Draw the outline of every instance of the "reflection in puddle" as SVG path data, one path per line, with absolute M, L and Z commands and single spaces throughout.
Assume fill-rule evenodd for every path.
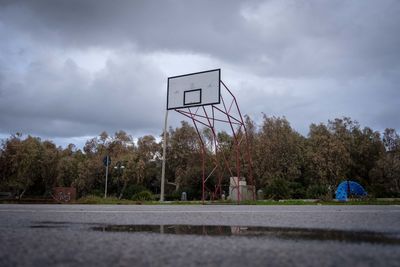
M 65 226 L 59 225 L 33 225 L 29 227 L 32 228 L 42 228 L 46 229 L 57 228 L 66 228 Z
M 345 231 L 335 230 L 315 229 L 293 228 L 278 227 L 230 226 L 191 225 L 107 225 L 92 227 L 91 230 L 106 232 L 139 232 L 164 234 L 185 235 L 223 236 L 266 237 L 288 239 L 294 240 L 298 239 L 315 240 L 329 240 L 360 243 L 359 242 L 387 244 L 400 244 L 400 239 L 398 235 L 390 235 L 382 233 L 357 231 Z
M 46 228 L 50 229 L 53 228 L 57 229 L 58 228 L 62 229 L 74 227 L 78 227 L 88 225 L 99 225 L 97 224 L 91 224 L 75 222 L 54 221 L 34 221 L 36 222 L 32 222 L 32 226 L 31 224 L 30 228 L 41 228 L 46 229 Z
M 40 221 L 33 224 L 29 228 L 48 229 L 63 229 L 67 228 L 82 229 L 89 227 L 93 230 L 103 232 L 125 232 L 138 233 L 136 232 L 181 235 L 192 235 L 215 236 L 234 236 L 274 238 L 297 240 L 326 240 L 359 243 L 363 242 L 368 243 L 385 244 L 400 245 L 400 233 L 391 234 L 375 232 L 361 231 L 348 231 L 340 230 L 318 229 L 279 227 L 236 226 L 196 225 L 104 225 L 92 223 L 67 222 L 47 221 Z

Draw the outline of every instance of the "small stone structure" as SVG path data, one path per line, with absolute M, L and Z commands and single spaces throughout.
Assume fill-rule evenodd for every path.
M 57 187 L 53 188 L 53 196 L 55 200 L 61 203 L 68 203 L 72 202 L 76 200 L 76 188 L 72 187 Z
M 264 194 L 263 190 L 259 189 L 258 191 L 257 189 L 257 200 L 264 200 Z
M 181 197 L 181 201 L 187 201 L 187 193 L 186 192 L 182 192 Z
M 253 193 L 255 189 L 255 187 L 251 185 L 247 185 L 246 181 L 244 177 L 240 177 L 240 179 L 237 178 L 239 177 L 230 177 L 229 195 L 228 198 L 230 200 L 237 201 L 239 198 L 239 193 L 240 195 L 240 201 L 245 200 L 253 200 Z

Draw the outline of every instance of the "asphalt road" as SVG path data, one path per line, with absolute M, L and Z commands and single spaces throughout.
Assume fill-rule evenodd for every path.
M 0 266 L 155 266 L 400 266 L 400 206 L 219 206 L 207 205 L 203 206 L 169 205 L 156 206 L 94 205 L 10 205 L 2 204 L 0 208 Z

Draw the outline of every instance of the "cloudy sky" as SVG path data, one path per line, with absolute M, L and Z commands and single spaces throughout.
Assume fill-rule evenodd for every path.
M 362 124 L 380 131 L 387 127 L 400 129 L 400 0 L 328 0 L 304 1 L 300 0 L 276 1 L 207 1 L 175 0 L 153 1 L 50 0 L 12 1 L 0 0 L 0 138 L 20 132 L 54 140 L 61 145 L 71 142 L 79 144 L 104 130 L 110 133 L 122 129 L 136 137 L 146 134 L 159 135 L 162 131 L 166 100 L 166 77 L 221 67 L 223 80 L 237 96 L 242 111 L 260 123 L 263 112 L 269 116 L 285 116 L 296 130 L 306 136 L 310 123 L 326 122 L 336 117 L 349 116 Z M 170 119 L 172 126 L 184 117 L 172 113 Z

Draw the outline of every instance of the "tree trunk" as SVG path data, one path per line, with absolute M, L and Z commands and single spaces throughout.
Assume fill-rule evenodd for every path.
M 125 190 L 127 186 L 127 182 L 125 181 L 120 193 L 119 197 L 117 198 L 120 199 L 121 199 Z
M 25 193 L 27 189 L 28 188 L 24 188 L 24 189 L 20 195 L 19 194 L 19 199 L 21 199 Z
M 169 184 L 175 186 L 175 191 L 177 192 L 178 191 L 180 187 L 180 183 L 178 182 L 173 183 L 175 182 L 168 182 L 167 180 L 167 184 Z

